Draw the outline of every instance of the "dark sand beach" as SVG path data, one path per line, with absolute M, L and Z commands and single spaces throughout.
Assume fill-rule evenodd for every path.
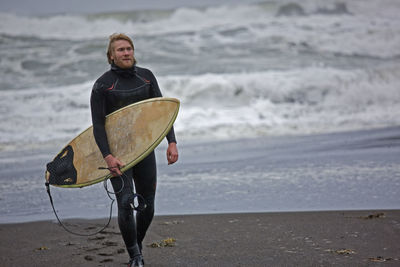
M 143 252 L 147 266 L 400 266 L 400 210 L 366 210 L 364 211 L 350 211 L 226 214 L 200 215 L 156 216 L 145 240 L 145 247 Z M 74 236 L 63 230 L 57 223 L 49 221 L 14 224 L 4 224 L 0 226 L 1 236 L 0 256 L 1 266 L 122 266 L 127 264 L 127 255 L 115 219 L 104 232 L 89 237 Z M 76 231 L 93 231 L 107 220 L 69 220 L 67 225 Z

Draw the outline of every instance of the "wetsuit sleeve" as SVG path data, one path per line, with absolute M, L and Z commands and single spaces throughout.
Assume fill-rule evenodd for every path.
M 93 133 L 97 144 L 104 158 L 111 153 L 109 148 L 108 141 L 105 128 L 106 106 L 104 93 L 103 89 L 104 85 L 100 84 L 101 83 L 96 82 L 93 87 L 90 100 L 92 120 L 93 126 Z
M 174 129 L 173 125 L 171 129 L 169 132 L 166 137 L 168 141 L 168 143 L 177 143 L 175 136 Z
M 162 97 L 162 94 L 160 90 L 156 79 L 154 75 L 150 70 L 149 72 L 149 76 L 151 84 L 151 87 L 153 91 L 154 95 L 154 97 Z M 177 143 L 174 131 L 174 127 L 172 126 L 171 130 L 169 132 L 166 136 L 168 143 Z

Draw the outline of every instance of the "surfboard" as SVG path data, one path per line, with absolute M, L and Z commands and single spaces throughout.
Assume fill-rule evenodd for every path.
M 155 149 L 171 129 L 179 110 L 180 103 L 178 99 L 161 97 L 146 100 L 129 105 L 110 114 L 106 118 L 105 126 L 110 149 L 112 154 L 126 164 L 121 170 L 123 172 L 137 164 Z M 46 182 L 54 186 L 69 188 L 78 188 L 91 185 L 113 177 L 107 169 L 98 169 L 102 167 L 107 167 L 102 155 L 95 141 L 93 133 L 93 126 L 90 127 L 71 140 L 57 155 L 52 162 L 48 163 L 45 175 Z

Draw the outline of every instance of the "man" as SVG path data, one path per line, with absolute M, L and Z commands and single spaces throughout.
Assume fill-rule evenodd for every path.
M 132 40 L 124 34 L 112 34 L 109 39 L 107 56 L 111 69 L 103 74 L 94 84 L 90 99 L 94 134 L 96 142 L 113 177 L 121 177 L 110 179 L 116 195 L 118 206 L 118 221 L 120 230 L 130 258 L 129 266 L 143 266 L 142 247 L 142 242 L 154 215 L 154 203 L 156 187 L 156 164 L 154 151 L 139 163 L 122 174 L 120 168 L 125 164 L 112 155 L 109 148 L 105 126 L 105 116 L 125 106 L 145 99 L 162 96 L 155 77 L 150 70 L 136 66 L 136 60 L 134 56 L 134 46 Z M 167 154 L 168 164 L 173 164 L 179 159 L 173 127 L 167 136 L 168 143 Z M 138 210 L 135 221 L 131 204 L 133 200 L 133 180 L 138 194 L 142 196 L 146 205 L 145 210 Z

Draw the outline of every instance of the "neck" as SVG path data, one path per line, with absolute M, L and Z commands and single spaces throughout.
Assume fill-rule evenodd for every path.
M 121 68 L 113 63 L 111 65 L 111 70 L 121 75 L 126 75 L 128 76 L 135 75 L 136 71 L 136 67 L 135 63 L 132 67 L 128 68 Z

